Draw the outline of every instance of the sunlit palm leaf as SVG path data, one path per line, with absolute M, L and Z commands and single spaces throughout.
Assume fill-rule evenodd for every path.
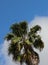
M 20 42 L 21 38 L 22 37 L 16 37 L 16 36 L 12 38 L 12 41 L 13 43 Z
M 26 44 L 31 45 L 32 44 L 28 39 L 26 40 L 25 41 Z

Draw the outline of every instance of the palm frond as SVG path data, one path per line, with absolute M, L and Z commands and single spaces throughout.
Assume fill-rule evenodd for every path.
M 15 37 L 17 36 L 13 37 L 11 41 L 14 43 L 19 42 L 20 42 L 22 38 L 20 37 Z
M 31 45 L 32 43 L 27 39 L 26 38 L 25 42 L 27 45 Z
M 9 55 L 12 54 L 13 58 L 14 61 L 19 60 L 20 52 L 18 48 L 18 43 L 14 44 L 12 42 L 9 47 L 8 52 Z
M 40 30 L 41 30 L 41 27 L 38 25 L 36 25 L 36 26 L 30 29 L 31 33 L 35 33 Z
M 29 34 L 28 33 L 30 43 L 34 43 L 35 39 L 41 39 L 40 35 L 35 34 L 37 33 L 30 34 L 30 31 Z
M 6 35 L 5 38 L 5 39 L 10 40 L 15 36 L 13 33 L 10 33 Z
M 40 50 L 40 51 L 44 48 L 44 44 L 42 40 L 40 39 L 36 39 L 34 43 L 33 42 L 34 47 Z
M 17 24 L 18 23 L 13 24 L 10 28 L 14 34 L 18 36 L 22 36 L 22 35 L 27 33 L 27 22 L 23 21 L 25 22 L 21 22 Z
M 27 57 L 26 53 L 23 53 L 21 56 L 20 64 L 21 62 L 21 64 L 26 61 L 26 57 Z
M 19 24 L 16 23 L 14 24 L 9 28 L 13 31 L 11 32 L 15 34 L 15 35 L 20 37 L 22 34 L 22 30 Z
M 25 33 L 26 35 L 27 31 L 28 26 L 26 21 L 22 21 L 24 22 L 20 22 L 20 26 L 24 35 Z

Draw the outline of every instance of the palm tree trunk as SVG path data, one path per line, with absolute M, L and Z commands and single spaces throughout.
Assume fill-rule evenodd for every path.
M 34 54 L 30 55 L 30 61 L 32 65 L 38 65 L 39 61 L 39 57 L 37 53 L 35 55 L 35 51 Z

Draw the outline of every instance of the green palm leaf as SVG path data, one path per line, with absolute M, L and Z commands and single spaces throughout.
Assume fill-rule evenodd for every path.
M 31 30 L 31 33 L 35 33 L 40 30 L 41 30 L 41 27 L 38 25 L 37 25 L 29 30 Z
M 21 37 L 16 37 L 16 36 L 12 38 L 12 42 L 15 43 L 20 41 L 21 39 Z
M 22 33 L 25 34 L 27 33 L 27 30 L 28 26 L 26 21 L 22 21 L 24 22 L 20 22 L 20 26 L 22 30 Z
M 13 33 L 10 33 L 6 35 L 5 39 L 10 40 L 15 36 Z
M 34 47 L 40 50 L 42 50 L 44 48 L 44 44 L 41 39 L 36 39 L 33 45 L 34 45 Z
M 31 45 L 32 44 L 28 39 L 26 40 L 25 41 L 26 44 Z

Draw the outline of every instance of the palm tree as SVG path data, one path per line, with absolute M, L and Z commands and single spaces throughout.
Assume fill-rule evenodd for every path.
M 8 49 L 8 53 L 9 55 L 12 54 L 13 56 L 13 60 L 15 61 L 19 61 L 21 65 L 22 65 L 23 62 L 27 63 L 25 64 L 28 65 L 38 65 L 39 61 L 40 61 L 39 56 L 39 54 L 35 52 L 34 48 L 41 50 L 40 51 L 44 48 L 44 44 L 42 40 L 41 39 L 40 35 L 36 34 L 38 33 L 36 32 L 41 30 L 41 27 L 38 25 L 35 26 L 30 29 L 30 31 L 28 31 L 28 25 L 26 21 L 24 21 L 22 22 L 13 24 L 10 28 L 11 30 L 12 31 L 8 34 L 6 34 L 8 35 L 4 38 L 8 40 L 7 41 L 11 40 L 11 42 Z

